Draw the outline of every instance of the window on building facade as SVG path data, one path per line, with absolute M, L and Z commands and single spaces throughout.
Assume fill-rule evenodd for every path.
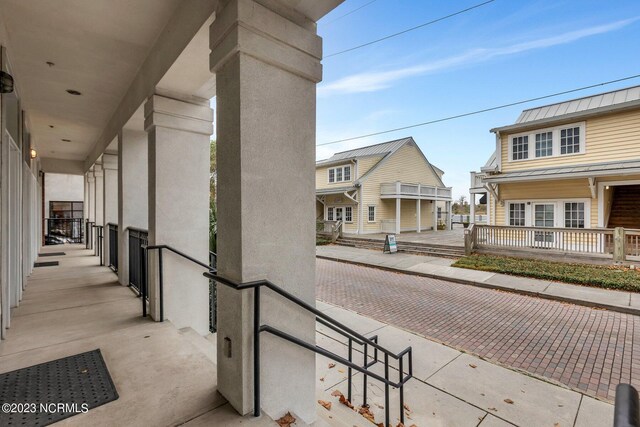
M 512 139 L 512 160 L 517 160 L 528 159 L 528 153 L 529 149 L 528 142 L 528 135 L 523 136 L 519 136 Z
M 54 201 L 50 201 L 49 218 L 83 218 L 83 202 L 70 202 Z
M 571 154 L 580 152 L 580 127 L 571 127 L 573 128 L 560 129 L 560 154 Z
M 553 132 L 543 132 L 535 135 L 535 158 L 542 157 L 552 156 L 553 152 Z
M 333 221 L 334 215 L 334 211 L 333 207 L 329 207 L 328 209 L 327 207 L 327 220 L 329 221 Z
M 525 203 L 511 203 L 509 206 L 509 226 L 525 226 Z
M 351 179 L 351 166 L 342 166 L 344 167 L 328 168 L 328 182 L 331 183 L 350 181 Z
M 368 221 L 371 222 L 375 222 L 375 206 L 368 206 Z
M 353 222 L 352 211 L 352 207 L 350 206 L 346 206 L 345 209 L 345 222 L 349 223 Z
M 581 202 L 568 202 L 564 203 L 565 211 L 565 227 L 570 228 L 585 228 L 585 204 Z

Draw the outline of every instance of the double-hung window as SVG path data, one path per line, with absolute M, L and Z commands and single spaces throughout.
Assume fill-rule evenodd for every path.
M 565 228 L 585 228 L 585 204 L 582 202 L 564 202 L 565 222 Z
M 353 222 L 352 209 L 352 207 L 350 206 L 346 206 L 345 209 L 345 222 L 349 223 Z
M 519 160 L 528 159 L 529 153 L 528 135 L 512 137 L 512 160 Z
M 553 132 L 544 132 L 535 134 L 535 158 L 543 157 L 552 156 L 553 152 Z
M 328 207 L 327 210 L 327 221 L 333 221 L 334 217 L 334 208 L 332 207 Z
M 343 166 L 328 169 L 328 182 L 333 183 L 351 181 L 351 165 Z
M 509 203 L 509 226 L 525 226 L 525 203 Z
M 376 211 L 375 213 L 376 206 L 368 206 L 368 222 L 375 222 Z
M 580 153 L 580 127 L 571 127 L 571 128 L 560 129 L 560 154 L 567 154 Z

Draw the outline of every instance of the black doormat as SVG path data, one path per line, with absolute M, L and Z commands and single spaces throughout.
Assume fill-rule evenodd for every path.
M 40 253 L 39 256 L 40 257 L 59 256 L 62 256 L 67 254 L 64 252 L 50 252 L 48 253 Z
M 43 262 L 36 262 L 34 263 L 34 267 L 41 267 L 56 266 L 60 265 L 58 261 L 45 261 Z
M 106 365 L 99 349 L 2 374 L 0 374 L 0 401 L 3 405 L 0 414 L 0 426 L 45 426 L 89 410 L 118 399 L 118 395 Z

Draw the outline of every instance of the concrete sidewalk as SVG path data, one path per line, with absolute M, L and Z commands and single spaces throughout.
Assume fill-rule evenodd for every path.
M 454 260 L 443 258 L 400 253 L 390 254 L 384 254 L 380 251 L 342 246 L 332 245 L 316 247 L 317 258 L 346 262 L 404 273 L 446 280 L 464 284 L 503 290 L 550 299 L 569 302 L 580 305 L 605 308 L 614 311 L 640 315 L 640 294 L 624 291 L 609 290 L 529 278 L 513 276 L 504 274 L 451 267 Z
M 613 406 L 580 393 L 489 362 L 414 334 L 345 309 L 318 301 L 318 309 L 351 327 L 357 332 L 366 336 L 377 335 L 381 345 L 397 353 L 411 345 L 413 350 L 413 378 L 405 385 L 405 425 L 432 426 L 474 426 L 487 427 L 510 426 L 609 426 L 613 424 Z M 330 410 L 318 406 L 318 415 L 330 425 L 367 426 L 373 425 L 340 403 L 331 393 L 336 390 L 347 396 L 347 370 L 322 356 L 316 356 L 316 398 L 333 403 Z M 320 324 L 317 330 L 317 345 L 345 357 L 348 349 L 344 338 Z M 370 408 L 378 423 L 384 420 L 384 395 L 381 383 L 370 379 L 367 384 Z M 354 374 L 352 404 L 357 407 L 362 404 L 363 379 L 361 374 Z M 393 427 L 399 422 L 398 391 L 394 389 L 391 394 L 390 404 Z M 354 349 L 354 361 L 361 364 L 363 360 L 361 350 L 357 345 Z M 393 370 L 394 379 L 398 371 Z

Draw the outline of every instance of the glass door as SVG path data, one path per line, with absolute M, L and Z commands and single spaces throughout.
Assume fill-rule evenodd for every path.
M 533 212 L 534 218 L 533 222 L 535 227 L 544 227 L 553 228 L 555 224 L 555 204 L 549 203 L 542 203 L 540 204 L 534 204 Z M 554 241 L 554 232 L 546 232 L 536 231 L 534 235 L 534 240 L 537 246 L 549 247 L 553 245 Z
M 335 210 L 335 221 L 342 221 L 344 220 L 343 211 L 344 213 L 344 208 L 342 207 L 336 207 Z

